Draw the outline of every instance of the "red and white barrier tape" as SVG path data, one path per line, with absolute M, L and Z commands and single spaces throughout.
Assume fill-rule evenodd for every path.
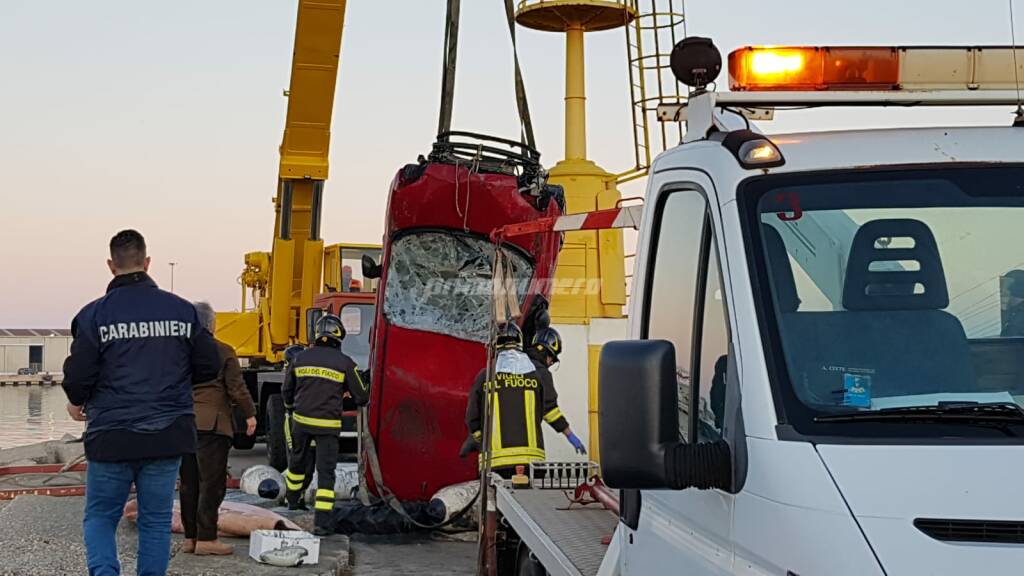
M 604 210 L 539 219 L 534 221 L 515 224 L 510 224 L 498 229 L 492 234 L 493 238 L 505 238 L 537 233 L 626 228 L 639 228 L 643 211 L 643 205 L 635 205 Z

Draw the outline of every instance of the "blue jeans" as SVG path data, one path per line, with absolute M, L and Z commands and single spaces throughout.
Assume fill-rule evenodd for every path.
M 135 484 L 138 504 L 138 555 L 137 570 L 138 576 L 165 576 L 170 558 L 171 524 L 176 481 L 181 458 L 122 462 L 89 462 L 87 470 L 86 503 L 83 527 L 90 576 L 116 576 L 120 574 L 116 537 L 116 531 L 133 482 Z

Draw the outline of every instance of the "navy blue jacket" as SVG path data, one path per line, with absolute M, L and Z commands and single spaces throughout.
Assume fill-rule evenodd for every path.
M 200 323 L 194 305 L 175 295 L 161 290 L 145 272 L 117 276 L 109 285 L 105 296 L 85 306 L 73 320 L 70 355 L 65 362 L 63 387 L 71 404 L 84 405 L 87 419 L 86 452 L 97 452 L 100 436 L 107 433 L 108 454 L 111 440 L 117 440 L 129 454 L 99 459 L 111 460 L 178 455 L 194 451 L 194 436 L 192 386 L 216 378 L 221 364 L 218 349 L 212 335 Z M 176 446 L 164 446 L 158 451 L 134 445 L 158 440 L 153 435 L 172 428 L 179 431 L 171 439 Z

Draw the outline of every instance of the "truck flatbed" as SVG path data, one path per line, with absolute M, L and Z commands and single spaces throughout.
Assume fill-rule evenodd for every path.
M 570 510 L 566 491 L 559 489 L 523 489 L 515 490 L 503 483 L 496 485 L 496 504 L 499 511 L 533 553 L 553 576 L 596 576 L 608 547 L 603 542 L 614 533 L 618 519 L 615 514 L 597 505 L 586 506 L 574 505 Z

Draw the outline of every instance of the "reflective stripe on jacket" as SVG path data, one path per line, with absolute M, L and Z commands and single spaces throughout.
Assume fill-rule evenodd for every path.
M 293 411 L 294 422 L 305 426 L 322 429 L 340 429 L 342 425 L 343 399 L 344 392 L 348 390 L 356 404 L 365 405 L 369 398 L 368 385 L 362 381 L 357 371 L 355 362 L 337 348 L 323 345 L 316 345 L 299 353 L 288 369 L 282 389 L 283 400 L 286 408 Z
M 546 420 L 558 433 L 569 427 L 557 404 L 557 396 L 551 375 L 546 367 L 532 361 L 520 351 L 501 351 L 497 365 L 500 370 L 496 373 L 494 382 L 485 383 L 486 371 L 482 371 L 476 379 L 471 390 L 466 415 L 467 426 L 477 441 L 482 441 L 482 426 L 485 391 L 492 393 L 493 408 L 492 427 L 490 450 L 492 467 L 506 467 L 545 459 L 544 443 L 541 422 Z

